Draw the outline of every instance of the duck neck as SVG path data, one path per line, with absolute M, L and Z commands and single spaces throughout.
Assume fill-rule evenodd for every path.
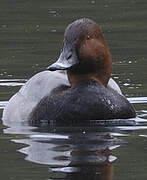
M 72 68 L 67 70 L 67 73 L 69 81 L 71 85 L 71 87 L 73 87 L 79 82 L 85 80 L 94 80 L 102 85 L 106 87 L 110 78 L 111 74 L 111 68 L 112 70 L 111 65 L 112 67 L 111 63 L 106 65 L 104 66 L 106 67 L 97 67 L 96 65 L 92 67 L 93 70 L 88 72 L 87 69 L 89 70 L 91 68 L 89 64 L 87 68 L 85 67 L 80 66 L 78 65 L 74 65 L 76 66 Z M 96 69 L 100 69 L 99 71 Z

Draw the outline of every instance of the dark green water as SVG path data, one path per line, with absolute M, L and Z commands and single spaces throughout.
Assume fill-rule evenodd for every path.
M 2 110 L 9 99 L 20 87 L 25 81 L 38 72 L 42 71 L 58 57 L 63 37 L 64 30 L 67 25 L 74 20 L 83 17 L 87 17 L 96 21 L 102 28 L 109 45 L 113 59 L 113 78 L 117 81 L 123 92 L 134 104 L 138 115 L 143 120 L 147 119 L 147 27 L 147 0 L 101 0 L 97 1 L 79 0 L 80 1 L 66 0 L 43 1 L 35 0 L 0 0 L 0 114 L 2 117 Z M 9 180 L 13 179 L 17 180 L 32 180 L 67 179 L 94 180 L 98 179 L 105 180 L 147 180 L 147 128 L 146 123 L 142 123 L 138 126 L 133 127 L 129 126 L 110 128 L 86 129 L 82 128 L 74 129 L 45 129 L 29 130 L 21 127 L 14 129 L 5 129 L 1 121 L 0 128 L 0 177 L 4 180 Z

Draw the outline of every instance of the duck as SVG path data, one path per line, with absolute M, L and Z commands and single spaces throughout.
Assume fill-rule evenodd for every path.
M 25 123 L 26 124 L 28 124 L 28 118 L 33 110 L 41 100 L 43 98 L 50 95 L 51 92 L 58 87 L 62 85 L 62 86 L 66 86 L 67 88 L 71 87 L 68 79 L 66 70 L 62 70 L 52 71 L 46 70 L 38 73 L 33 76 L 21 87 L 19 91 L 12 96 L 9 100 L 3 111 L 2 118 L 3 124 L 6 126 L 10 127 L 15 126 L 19 124 L 20 126 Z M 108 83 L 107 87 L 108 89 L 112 89 L 118 93 L 122 95 L 122 92 L 120 88 L 114 79 L 111 77 Z
M 86 18 L 82 18 L 75 21 L 68 25 L 65 31 L 62 50 L 58 60 L 47 68 L 50 72 L 62 71 L 66 71 L 70 87 L 63 84 L 53 89 L 50 93 L 43 97 L 37 105 L 33 109 L 29 116 L 29 122 L 34 125 L 39 125 L 42 123 L 52 124 L 67 125 L 84 123 L 96 120 L 124 119 L 132 118 L 136 117 L 135 109 L 129 102 L 124 95 L 121 94 L 121 91 L 117 91 L 118 87 L 113 89 L 109 84 L 110 80 L 114 82 L 111 78 L 112 68 L 112 57 L 107 43 L 104 37 L 104 35 L 100 27 L 97 23 L 90 19 Z

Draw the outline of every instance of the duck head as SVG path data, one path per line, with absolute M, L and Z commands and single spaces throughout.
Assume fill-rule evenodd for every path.
M 48 67 L 49 71 L 62 70 L 67 70 L 68 79 L 73 87 L 77 82 L 78 81 L 85 79 L 93 79 L 105 86 L 107 86 L 108 81 L 111 75 L 112 63 L 111 53 L 110 52 L 107 44 L 104 38 L 104 36 L 98 24 L 97 24 L 93 21 L 87 18 L 83 18 L 75 21 L 73 23 L 69 24 L 65 31 L 62 50 L 58 60 L 55 63 Z

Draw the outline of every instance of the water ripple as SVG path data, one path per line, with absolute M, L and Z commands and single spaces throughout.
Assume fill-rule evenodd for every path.
M 16 86 L 20 86 L 24 85 L 27 80 L 25 79 L 0 79 L 0 86 L 9 86 L 7 87 L 13 86 L 11 87 Z
M 133 97 L 129 98 L 126 99 L 128 99 L 130 103 L 134 104 L 138 104 L 143 103 L 141 104 L 147 103 L 147 97 Z
M 8 104 L 8 101 L 0 101 L 0 109 L 4 109 L 7 104 Z

